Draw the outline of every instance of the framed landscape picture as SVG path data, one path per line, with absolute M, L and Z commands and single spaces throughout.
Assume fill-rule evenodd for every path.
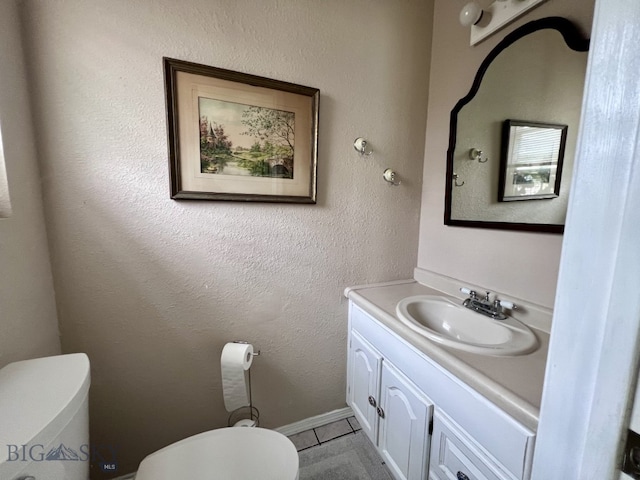
M 168 58 L 164 58 L 171 193 L 171 199 L 218 200 L 304 203 L 316 203 L 316 194 L 319 89 L 313 88 L 208 66 Z

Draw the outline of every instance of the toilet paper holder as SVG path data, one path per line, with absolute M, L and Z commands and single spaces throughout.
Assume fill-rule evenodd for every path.
M 240 340 L 236 340 L 232 342 L 234 343 L 241 344 L 249 344 L 249 342 Z M 259 349 L 256 353 L 255 350 L 251 355 L 255 357 L 255 356 L 259 356 L 261 355 L 261 351 Z
M 239 426 L 246 427 L 251 426 L 258 427 L 260 414 L 259 410 L 253 405 L 251 385 L 251 370 L 249 369 L 246 373 L 248 377 L 249 401 L 249 405 L 241 407 L 231 412 L 228 418 L 228 426 Z M 233 343 L 249 345 L 249 342 L 241 340 L 234 340 Z M 260 356 L 262 351 L 258 350 L 251 353 L 252 357 Z M 248 415 L 249 419 L 242 419 Z

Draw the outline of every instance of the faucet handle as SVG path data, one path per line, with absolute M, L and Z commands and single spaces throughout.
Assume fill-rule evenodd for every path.
M 512 302 L 504 300 L 499 300 L 499 303 L 501 307 L 509 309 L 513 309 L 512 310 L 517 308 L 517 305 Z
M 470 295 L 471 298 L 476 298 L 477 294 L 475 291 L 467 287 L 462 287 L 459 289 L 462 293 Z

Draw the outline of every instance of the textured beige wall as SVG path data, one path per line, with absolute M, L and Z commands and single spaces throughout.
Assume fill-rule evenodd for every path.
M 0 126 L 12 211 L 8 218 L 0 218 L 0 367 L 15 361 L 60 353 L 60 347 L 52 276 L 44 222 L 42 200 L 34 137 L 29 110 L 29 103 L 20 34 L 18 12 L 14 0 L 0 1 L 0 63 L 2 70 L 0 77 Z
M 42 168 L 45 203 L 64 352 L 87 351 L 92 363 L 91 415 L 93 443 L 117 445 L 121 454 L 121 473 L 133 470 L 144 455 L 188 435 L 227 424 L 220 383 L 219 357 L 225 341 L 247 339 L 263 352 L 252 368 L 255 404 L 260 408 L 262 426 L 275 427 L 345 406 L 346 304 L 341 291 L 349 285 L 411 277 L 416 262 L 431 32 L 431 3 L 422 0 L 384 1 L 242 0 L 136 1 L 97 1 L 23 2 Z M 314 206 L 251 203 L 179 202 L 169 199 L 162 56 L 172 57 L 320 88 L 319 203 Z M 376 153 L 363 159 L 351 147 L 357 135 L 369 139 Z M 394 167 L 404 182 L 400 189 L 387 186 L 381 176 L 385 167 Z
M 562 235 L 500 231 L 445 226 L 443 222 L 444 214 L 444 193 L 450 112 L 458 100 L 467 94 L 480 63 L 506 33 L 531 20 L 551 16 L 562 16 L 574 21 L 587 36 L 590 29 L 593 12 L 593 1 L 571 0 L 546 2 L 475 47 L 469 47 L 469 31 L 458 24 L 458 13 L 463 3 L 447 0 L 435 0 L 434 22 L 429 90 L 429 102 L 426 137 L 418 267 L 547 306 L 553 306 L 562 240 Z

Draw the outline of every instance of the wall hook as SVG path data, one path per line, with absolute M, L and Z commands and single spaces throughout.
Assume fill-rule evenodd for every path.
M 399 186 L 401 183 L 401 181 L 396 181 L 396 172 L 395 172 L 390 168 L 388 168 L 384 170 L 383 175 L 384 180 L 393 186 Z
M 457 173 L 453 173 L 453 175 L 454 185 L 457 187 L 461 187 L 466 183 L 463 181 L 460 183 L 458 183 L 459 176 Z
M 474 148 L 471 148 L 469 152 L 469 158 L 473 160 L 477 160 L 480 163 L 484 163 L 488 162 L 489 158 L 482 159 L 482 154 L 483 154 L 482 150 Z
M 355 150 L 359 152 L 362 155 L 367 156 L 372 155 L 373 151 L 367 140 L 361 137 L 358 137 L 354 142 L 354 146 Z

